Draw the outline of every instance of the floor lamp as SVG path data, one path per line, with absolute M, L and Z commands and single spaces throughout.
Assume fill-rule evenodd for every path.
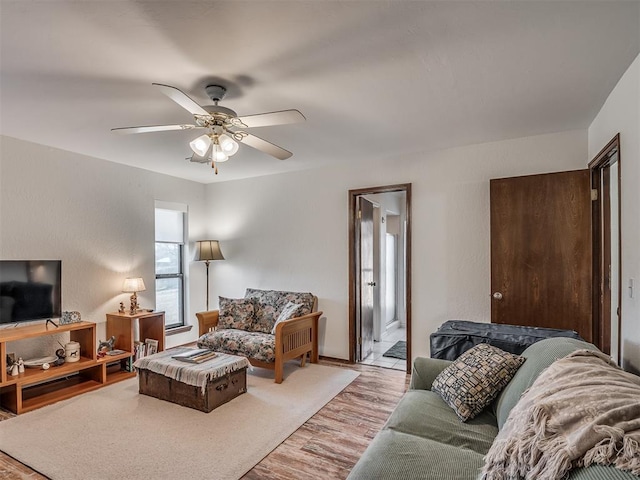
M 203 240 L 201 241 L 197 241 L 196 246 L 197 252 L 195 261 L 204 261 L 206 268 L 206 310 L 209 311 L 209 266 L 211 260 L 225 260 L 220 248 L 218 240 Z

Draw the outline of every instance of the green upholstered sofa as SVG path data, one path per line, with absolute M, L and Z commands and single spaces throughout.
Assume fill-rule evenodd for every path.
M 556 360 L 578 349 L 597 349 L 592 345 L 572 338 L 550 338 L 531 345 L 521 354 L 527 359 L 507 386 L 490 407 L 473 419 L 463 424 L 437 393 L 431 391 L 431 385 L 438 374 L 452 362 L 445 360 L 422 358 L 415 358 L 409 390 L 401 400 L 383 428 L 376 436 L 348 476 L 348 480 L 479 480 L 484 457 L 511 410 L 522 394 L 534 381 L 540 372 Z M 638 480 L 636 476 L 612 467 L 596 465 L 571 471 L 569 480 Z

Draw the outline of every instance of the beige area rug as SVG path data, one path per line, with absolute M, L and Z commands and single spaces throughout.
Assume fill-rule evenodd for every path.
M 279 385 L 273 383 L 273 372 L 257 368 L 247 374 L 248 391 L 207 414 L 196 410 L 138 394 L 137 377 L 0 422 L 0 449 L 35 470 L 55 480 L 157 479 L 224 480 L 238 479 L 253 467 L 356 378 L 360 374 L 355 371 L 313 364 L 300 368 L 295 364 L 285 365 L 285 381 Z

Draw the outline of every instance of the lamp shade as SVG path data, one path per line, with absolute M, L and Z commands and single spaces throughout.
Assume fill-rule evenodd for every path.
M 131 277 L 125 279 L 122 290 L 123 292 L 132 293 L 144 291 L 146 290 L 143 279 L 139 277 Z
M 219 242 L 216 240 L 204 240 L 202 241 L 197 241 L 196 248 L 197 251 L 195 260 L 198 261 L 223 260 L 225 259 L 220 249 Z
M 229 157 L 223 150 L 219 143 L 213 143 L 212 146 L 211 159 L 213 162 L 220 163 L 227 161 Z
M 231 156 L 238 152 L 239 147 L 238 143 L 229 136 L 225 134 L 221 134 L 219 138 L 219 143 L 222 150 L 227 156 Z
M 204 134 L 191 141 L 190 144 L 191 149 L 199 156 L 204 157 L 210 146 L 212 142 L 210 137 L 206 134 Z

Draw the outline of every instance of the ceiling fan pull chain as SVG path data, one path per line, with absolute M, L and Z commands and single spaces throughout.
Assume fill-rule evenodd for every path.
M 215 175 L 219 174 L 218 173 L 218 169 L 216 164 L 213 160 L 211 163 L 214 170 Z

